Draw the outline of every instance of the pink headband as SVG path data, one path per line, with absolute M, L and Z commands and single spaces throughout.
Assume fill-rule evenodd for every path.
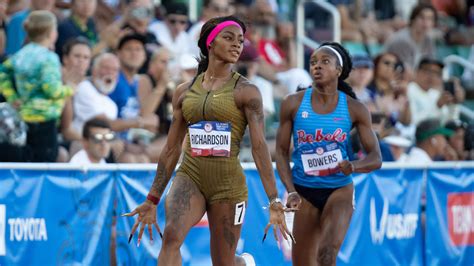
M 206 46 L 209 50 L 209 46 L 211 43 L 216 37 L 225 27 L 232 26 L 236 26 L 240 28 L 241 30 L 241 26 L 237 22 L 228 20 L 230 21 L 225 21 L 217 25 L 211 32 L 207 38 L 206 42 Z

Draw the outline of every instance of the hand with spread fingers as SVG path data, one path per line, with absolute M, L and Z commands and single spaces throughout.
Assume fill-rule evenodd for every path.
M 347 176 L 351 174 L 355 171 L 355 167 L 353 163 L 347 160 L 341 161 L 338 165 L 339 168 L 342 173 Z
M 279 229 L 283 238 L 288 241 L 288 235 L 293 243 L 297 243 L 289 230 L 286 224 L 285 216 L 285 212 L 290 212 L 296 210 L 293 208 L 285 208 L 281 202 L 282 201 L 272 201 L 269 207 L 270 216 L 270 220 L 266 227 L 264 231 L 264 236 L 261 243 L 263 243 L 270 228 L 273 224 L 273 231 L 275 239 L 279 242 L 277 235 L 277 229 Z
M 122 216 L 132 217 L 138 214 L 138 217 L 133 226 L 130 234 L 128 242 L 130 242 L 139 226 L 140 226 L 140 230 L 138 236 L 137 246 L 139 246 L 146 226 L 150 236 L 150 242 L 153 243 L 153 233 L 152 226 L 154 225 L 160 236 L 162 239 L 162 234 L 157 222 L 157 206 L 147 199 L 145 202 L 135 208 L 132 212 L 123 214 Z

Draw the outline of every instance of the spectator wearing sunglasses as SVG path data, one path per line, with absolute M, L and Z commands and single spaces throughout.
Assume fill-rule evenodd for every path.
M 390 118 L 390 122 L 393 126 L 398 122 L 404 125 L 409 125 L 411 120 L 411 116 L 407 94 L 407 75 L 403 64 L 399 58 L 393 53 L 386 52 L 377 56 L 374 60 L 374 78 L 367 88 L 374 94 L 375 100 L 375 105 L 378 111 L 383 113 Z
M 450 120 L 459 119 L 460 113 L 459 108 L 459 104 L 463 102 L 465 98 L 465 92 L 457 81 L 453 81 L 448 83 L 443 82 L 442 75 L 444 65 L 441 61 L 429 57 L 425 57 L 419 63 L 414 81 L 408 84 L 407 94 L 409 99 L 412 118 L 411 121 L 415 126 L 421 121 L 430 118 L 435 118 L 440 119 L 441 123 L 443 124 Z M 447 87 L 449 83 L 451 88 Z
M 188 27 L 188 9 L 186 5 L 182 3 L 171 3 L 166 6 L 166 15 L 164 21 L 158 21 L 151 24 L 149 30 L 154 33 L 159 43 L 170 51 L 173 58 L 178 58 L 180 54 L 190 53 L 193 48 L 193 44 L 187 32 L 186 31 Z
M 105 158 L 109 155 L 111 147 L 110 142 L 115 139 L 115 134 L 111 130 L 109 123 L 105 120 L 95 118 L 88 121 L 84 125 L 82 134 L 83 138 L 83 149 L 78 152 L 71 158 L 70 163 L 79 164 L 91 164 L 95 163 L 104 164 L 106 163 Z

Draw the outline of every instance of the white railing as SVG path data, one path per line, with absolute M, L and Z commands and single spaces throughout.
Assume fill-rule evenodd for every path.
M 457 55 L 449 55 L 443 59 L 444 66 L 443 71 L 443 80 L 448 80 L 450 76 L 451 72 L 451 66 L 455 64 L 461 65 L 463 67 L 468 70 L 473 71 L 474 71 L 474 62 L 470 62 L 470 61 L 464 58 Z
M 63 163 L 0 163 L 0 169 L 11 169 L 34 170 L 80 170 L 84 171 L 93 170 L 109 170 L 132 171 L 155 171 L 158 165 L 154 164 L 97 164 L 83 165 Z M 384 162 L 382 168 L 383 169 L 431 169 L 450 168 L 454 169 L 459 168 L 474 168 L 474 161 L 461 161 L 457 162 L 433 162 L 428 164 L 426 163 L 404 163 Z M 241 163 L 244 170 L 257 169 L 255 163 Z M 276 168 L 275 162 L 273 163 L 274 170 Z
M 311 39 L 306 36 L 304 24 L 305 24 L 305 6 L 304 8 L 305 3 L 312 3 L 318 6 L 326 11 L 331 14 L 333 23 L 333 41 L 340 42 L 341 38 L 341 21 L 339 12 L 335 6 L 331 4 L 324 0 L 298 0 L 296 11 L 296 18 L 297 22 L 296 27 L 296 37 L 297 43 L 296 47 L 297 59 L 297 66 L 300 68 L 304 68 L 304 45 L 314 49 L 319 46 L 318 42 Z
M 189 0 L 188 16 L 189 16 L 190 21 L 194 22 L 198 20 L 198 1 L 196 0 Z
M 474 62 L 472 62 L 464 58 L 457 55 L 450 55 L 446 57 L 445 57 L 443 61 L 445 65 L 443 69 L 443 73 L 442 74 L 443 80 L 448 80 L 451 75 L 452 67 L 452 66 L 456 64 L 462 66 L 465 70 L 472 71 L 474 72 Z M 474 111 L 465 106 L 461 105 L 460 106 L 460 113 L 468 118 L 469 122 L 474 120 Z

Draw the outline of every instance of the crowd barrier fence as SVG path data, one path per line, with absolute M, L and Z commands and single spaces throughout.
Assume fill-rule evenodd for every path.
M 137 236 L 128 244 L 128 236 L 136 218 L 127 218 L 119 216 L 133 209 L 144 200 L 155 174 L 155 165 L 134 165 L 124 164 L 83 166 L 63 164 L 5 164 L 0 164 L 0 265 L 112 265 L 116 261 L 117 265 L 154 265 L 162 243 L 155 230 L 155 241 L 151 244 L 146 230 L 141 245 L 137 247 Z M 414 165 L 384 164 L 383 168 L 371 174 L 354 174 L 355 194 L 355 209 L 348 232 L 338 257 L 337 265 L 474 265 L 474 162 L 459 163 L 435 163 L 428 165 Z M 241 236 L 237 249 L 238 253 L 247 252 L 253 255 L 258 265 L 291 265 L 291 244 L 282 240 L 279 246 L 270 231 L 266 241 L 262 244 L 263 231 L 268 221 L 268 211 L 263 208 L 269 203 L 254 164 L 243 164 L 249 190 L 249 197 Z M 184 265 L 211 265 L 208 222 L 205 216 L 189 233 L 181 250 Z M 158 205 L 158 222 L 163 231 L 165 219 L 164 199 Z M 287 196 L 277 174 L 277 185 L 283 199 Z M 287 223 L 292 226 L 292 216 L 287 216 Z

